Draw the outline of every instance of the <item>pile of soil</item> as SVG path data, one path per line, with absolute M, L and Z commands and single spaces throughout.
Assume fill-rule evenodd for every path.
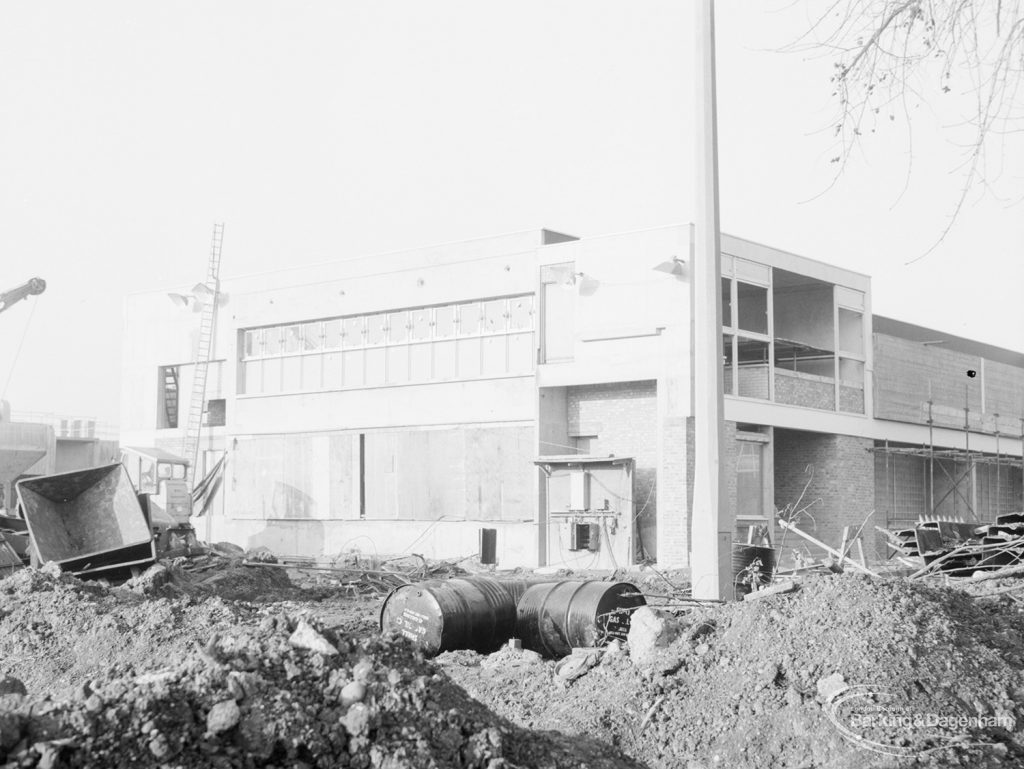
M 957 590 L 898 580 L 880 580 L 844 575 L 805 579 L 799 592 L 693 611 L 681 618 L 678 638 L 658 653 L 652 665 L 640 667 L 625 654 L 610 655 L 584 676 L 566 686 L 555 676 L 553 663 L 533 660 L 495 664 L 467 651 L 443 655 L 436 661 L 469 693 L 522 727 L 556 729 L 569 734 L 603 734 L 606 743 L 650 767 L 834 767 L 838 769 L 896 765 L 989 766 L 1024 765 L 1024 619 L 1012 598 L 979 600 Z M 877 720 L 850 728 L 852 714 L 860 716 L 869 704 Z M 842 706 L 837 696 L 861 691 L 872 696 Z
M 120 671 L 157 669 L 185 657 L 197 643 L 205 643 L 211 635 L 256 620 L 256 608 L 207 594 L 177 589 L 172 582 L 138 580 L 137 585 L 114 588 L 95 582 L 86 582 L 52 571 L 25 569 L 0 582 L 0 675 L 12 675 L 24 683 L 30 696 L 59 698 L 71 695 L 86 681 Z
M 566 741 L 525 731 L 500 718 L 472 699 L 403 641 L 351 636 L 322 627 L 315 620 L 287 615 L 265 606 L 257 625 L 231 635 L 218 636 L 169 669 L 140 676 L 107 677 L 96 681 L 73 700 L 32 709 L 17 694 L 0 696 L 0 762 L 6 767 L 330 767 L 511 769 L 518 767 L 624 769 L 641 767 L 591 740 Z

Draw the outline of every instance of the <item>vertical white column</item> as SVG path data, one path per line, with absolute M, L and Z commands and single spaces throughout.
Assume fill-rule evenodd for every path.
M 732 515 L 724 508 L 728 503 L 724 474 L 723 389 L 721 358 L 722 315 L 718 183 L 714 26 L 714 0 L 694 1 L 696 30 L 696 64 L 697 82 L 695 111 L 696 163 L 696 210 L 693 276 L 694 338 L 693 364 L 694 380 L 695 469 L 693 507 L 691 513 L 691 577 L 694 597 L 716 599 L 732 598 L 731 565 Z

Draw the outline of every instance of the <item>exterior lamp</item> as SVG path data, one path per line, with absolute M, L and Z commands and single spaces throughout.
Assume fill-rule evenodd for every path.
M 662 262 L 652 268 L 653 270 L 667 273 L 677 277 L 682 277 L 685 273 L 685 260 L 673 256 L 671 259 Z

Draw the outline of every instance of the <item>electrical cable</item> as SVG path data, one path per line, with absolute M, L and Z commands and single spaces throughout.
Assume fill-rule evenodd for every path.
M 30 303 L 31 308 L 23 329 L 21 338 L 10 365 L 7 378 L 2 393 L 0 393 L 0 400 L 6 398 L 7 391 L 12 377 L 35 313 L 38 303 L 35 301 Z

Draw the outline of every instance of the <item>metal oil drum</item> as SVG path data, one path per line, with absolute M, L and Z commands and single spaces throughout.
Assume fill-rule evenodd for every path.
M 432 580 L 399 587 L 390 593 L 381 608 L 380 625 L 382 632 L 399 634 L 411 640 L 428 655 L 459 649 L 470 649 L 483 653 L 493 652 L 515 635 L 516 605 L 528 585 L 522 581 L 503 581 L 482 577 L 470 577 L 445 580 Z
M 774 548 L 736 543 L 732 544 L 732 572 L 734 596 L 729 596 L 739 600 L 752 591 L 752 581 L 760 586 L 769 584 L 774 573 L 776 554 Z
M 518 603 L 516 633 L 522 640 L 523 646 L 550 658 L 557 658 L 570 654 L 573 648 L 601 646 L 614 639 L 626 640 L 633 610 L 647 603 L 636 585 L 624 582 L 584 581 L 564 581 L 555 583 L 535 584 L 527 589 Z

